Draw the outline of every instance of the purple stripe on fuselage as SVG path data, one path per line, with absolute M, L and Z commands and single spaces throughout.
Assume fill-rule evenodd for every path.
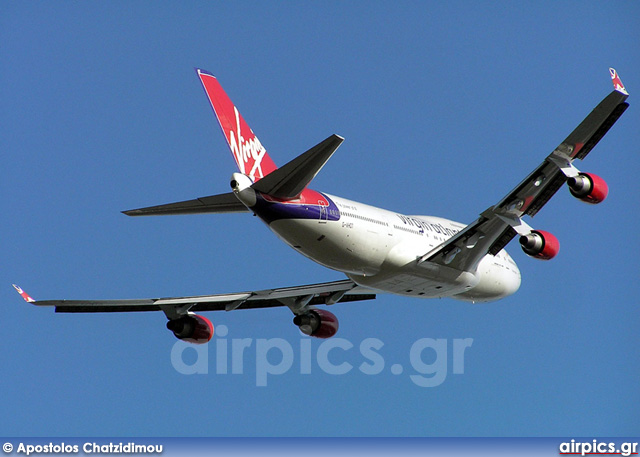
M 251 209 L 262 219 L 269 224 L 274 221 L 285 219 L 300 219 L 326 221 L 336 221 L 340 219 L 340 213 L 338 208 L 334 202 L 324 194 L 318 193 L 324 200 L 312 205 L 307 201 L 288 201 L 290 202 L 274 201 L 269 197 L 256 192 L 257 200 L 256 204 Z M 320 204 L 325 202 L 327 205 Z

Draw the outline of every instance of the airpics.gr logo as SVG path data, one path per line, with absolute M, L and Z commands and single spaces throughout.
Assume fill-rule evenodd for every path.
M 266 150 L 252 131 L 250 130 L 251 137 L 247 138 L 243 137 L 241 130 L 241 119 L 237 109 L 234 105 L 234 109 L 236 124 L 236 130 L 230 130 L 229 135 L 229 143 L 230 147 L 241 173 L 246 174 L 255 182 L 256 172 L 260 172 L 258 178 L 262 178 L 264 174 L 261 167 L 262 161 L 266 154 Z M 250 168 L 249 172 L 246 172 L 247 164 Z
M 282 338 L 227 338 L 229 331 L 225 325 L 217 325 L 215 337 L 209 344 L 196 346 L 178 340 L 171 349 L 171 364 L 178 373 L 188 375 L 213 373 L 217 375 L 255 375 L 256 386 L 265 387 L 271 377 L 293 373 L 304 375 L 319 373 L 334 375 L 362 374 L 369 376 L 387 374 L 407 378 L 418 387 L 436 387 L 445 382 L 450 370 L 453 375 L 464 374 L 465 356 L 473 343 L 473 338 L 420 338 L 411 344 L 408 353 L 408 366 L 406 362 L 406 352 L 384 347 L 385 343 L 377 338 L 367 338 L 355 344 L 345 338 L 332 338 L 320 342 L 304 337 L 292 343 Z M 396 358 L 403 359 L 389 363 L 392 356 L 384 352 L 394 352 Z

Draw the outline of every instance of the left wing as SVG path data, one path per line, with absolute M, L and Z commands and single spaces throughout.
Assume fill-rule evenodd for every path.
M 100 300 L 34 300 L 18 286 L 13 285 L 20 295 L 28 302 L 38 306 L 54 306 L 57 313 L 87 313 L 120 312 L 164 311 L 168 319 L 175 319 L 190 312 L 247 309 L 287 306 L 296 314 L 304 312 L 316 305 L 329 305 L 340 302 L 347 302 L 376 299 L 376 295 L 369 290 L 356 285 L 352 280 L 338 281 L 316 284 L 246 292 L 187 297 L 142 299 Z
M 552 153 L 526 178 L 499 202 L 482 213 L 480 218 L 421 258 L 418 263 L 430 262 L 464 271 L 474 271 L 481 259 L 487 254 L 495 255 L 501 250 L 518 234 L 524 236 L 531 234 L 533 230 L 521 218 L 526 215 L 533 217 L 547 202 L 567 180 L 579 178 L 582 174 L 572 165 L 575 159 L 583 159 L 608 131 L 628 107 L 627 99 L 628 94 L 614 69 L 610 69 L 614 89 Z

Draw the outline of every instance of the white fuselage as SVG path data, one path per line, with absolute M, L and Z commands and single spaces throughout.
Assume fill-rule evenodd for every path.
M 421 263 L 417 260 L 464 228 L 464 224 L 433 216 L 407 216 L 338 197 L 325 194 L 336 205 L 340 215 L 339 220 L 333 220 L 321 211 L 318 219 L 283 218 L 268 223 L 269 228 L 291 247 L 312 260 L 326 267 L 343 272 L 357 284 L 384 292 L 425 298 L 448 297 L 475 302 L 496 300 L 515 293 L 519 288 L 521 279 L 519 269 L 507 252 L 503 250 L 495 256 L 487 255 L 479 263 L 476 271 L 462 271 L 429 263 Z

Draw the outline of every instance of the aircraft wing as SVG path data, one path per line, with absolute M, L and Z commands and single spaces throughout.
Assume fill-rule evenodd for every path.
M 582 160 L 603 137 L 628 107 L 626 101 L 628 94 L 615 71 L 610 69 L 614 89 L 540 165 L 498 203 L 484 211 L 477 220 L 421 258 L 419 262 L 431 262 L 465 271 L 474 271 L 477 265 L 486 254 L 496 255 L 518 234 L 527 234 L 531 229 L 520 218 L 526 215 L 533 217 L 570 177 L 577 176 L 579 172 L 572 164 L 575 159 Z
M 13 286 L 27 302 L 39 306 L 54 306 L 57 313 L 88 313 L 121 312 L 164 311 L 169 319 L 173 319 L 190 311 L 211 311 L 264 308 L 282 306 L 287 306 L 295 313 L 317 305 L 376 299 L 376 295 L 369 290 L 356 285 L 353 281 L 348 279 L 339 281 L 308 285 L 245 292 L 185 297 L 141 299 L 103 300 L 34 300 L 18 286 Z

